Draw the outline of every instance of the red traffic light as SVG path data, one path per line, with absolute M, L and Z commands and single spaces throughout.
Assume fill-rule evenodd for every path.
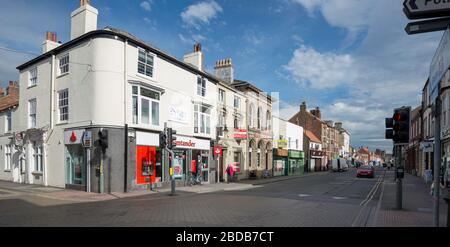
M 393 117 L 394 120 L 397 121 L 401 121 L 402 119 L 402 117 L 400 113 L 395 113 Z

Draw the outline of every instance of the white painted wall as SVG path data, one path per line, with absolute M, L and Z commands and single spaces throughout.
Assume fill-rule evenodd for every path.
M 286 125 L 286 135 L 288 140 L 291 139 L 291 141 L 289 144 L 288 148 L 294 150 L 303 151 L 303 127 L 299 126 L 289 122 L 287 122 Z M 296 147 L 296 143 L 298 143 L 298 147 Z
M 146 128 L 146 127 L 132 124 L 132 85 L 129 81 L 138 81 L 144 85 L 159 87 L 165 91 L 160 100 L 160 126 L 156 128 L 147 128 L 154 131 L 162 130 L 164 122 L 168 122 L 168 126 L 176 129 L 179 135 L 194 136 L 194 130 L 194 102 L 200 102 L 211 106 L 211 134 L 195 134 L 195 135 L 208 138 L 215 138 L 216 113 L 215 106 L 217 99 L 217 85 L 211 82 L 206 82 L 206 97 L 197 96 L 197 75 L 163 59 L 156 56 L 153 79 L 137 73 L 138 56 L 138 48 L 121 40 L 102 37 L 93 39 L 68 50 L 56 56 L 55 63 L 53 102 L 54 110 L 51 110 L 51 91 L 52 59 L 49 58 L 35 65 L 20 71 L 20 99 L 18 113 L 13 116 L 13 131 L 24 131 L 28 129 L 28 100 L 36 98 L 37 104 L 37 120 L 36 127 L 48 130 L 45 148 L 46 160 L 44 167 L 48 175 L 48 185 L 60 187 L 65 187 L 64 149 L 63 132 L 67 128 L 91 125 L 124 126 L 125 122 L 134 127 Z M 67 88 L 69 92 L 69 121 L 65 123 L 58 123 L 58 97 L 57 92 Z M 173 106 L 187 114 L 187 121 L 182 123 L 169 120 L 169 106 Z M 68 52 L 70 56 L 69 74 L 59 75 L 58 71 L 59 57 Z M 29 70 L 37 66 L 38 70 L 38 83 L 35 87 L 28 88 Z M 54 130 L 50 130 L 52 114 L 55 122 Z

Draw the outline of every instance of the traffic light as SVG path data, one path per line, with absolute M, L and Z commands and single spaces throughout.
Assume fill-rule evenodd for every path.
M 386 131 L 385 138 L 394 140 L 394 144 L 409 144 L 410 118 L 410 107 L 403 107 L 401 108 L 394 109 L 394 113 L 392 118 L 386 118 Z
M 98 133 L 99 139 L 99 146 L 102 147 L 103 150 L 107 148 L 108 148 L 108 130 L 106 129 L 101 129 L 101 131 L 100 129 Z
M 177 138 L 175 137 L 176 133 L 176 131 L 171 128 L 168 128 L 167 131 L 168 147 L 169 149 L 173 149 L 175 146 L 176 148 L 176 146 L 175 142 Z
M 160 148 L 163 149 L 165 149 L 167 145 L 167 136 L 165 132 L 165 131 L 161 132 L 160 131 L 159 138 Z

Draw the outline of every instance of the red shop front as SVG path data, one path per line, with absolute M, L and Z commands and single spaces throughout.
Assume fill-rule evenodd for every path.
M 137 153 L 136 180 L 137 184 L 148 184 L 151 182 L 153 185 L 156 181 L 156 168 L 157 156 L 156 147 L 144 146 L 137 146 Z
M 154 183 L 162 182 L 163 171 L 162 164 L 162 154 L 159 148 L 159 135 L 154 133 L 142 132 L 136 132 L 136 184 L 139 185 L 156 184 Z

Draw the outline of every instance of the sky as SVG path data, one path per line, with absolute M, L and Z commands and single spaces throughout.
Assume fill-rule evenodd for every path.
M 98 29 L 109 26 L 122 29 L 182 60 L 183 55 L 192 51 L 195 42 L 200 42 L 204 53 L 206 71 L 213 72 L 215 61 L 232 57 L 236 79 L 250 81 L 265 92 L 279 92 L 281 118 L 288 119 L 300 109 L 301 102 L 306 101 L 308 109 L 318 107 L 322 110 L 322 119 L 340 122 L 351 134 L 351 145 L 355 147 L 365 146 L 392 151 L 391 141 L 384 139 L 384 118 L 392 116 L 393 108 L 404 106 L 418 107 L 421 100 L 421 92 L 429 73 L 429 66 L 442 35 L 440 32 L 408 36 L 404 30 L 408 21 L 403 12 L 402 0 L 215 0 L 182 1 L 168 0 L 91 0 L 91 4 L 99 10 Z M 59 41 L 66 42 L 70 39 L 70 13 L 78 7 L 79 0 L 18 0 L 12 1 L 0 0 L 0 80 L 2 87 L 10 80 L 18 80 L 17 66 L 41 53 L 45 32 L 52 31 L 57 33 Z

